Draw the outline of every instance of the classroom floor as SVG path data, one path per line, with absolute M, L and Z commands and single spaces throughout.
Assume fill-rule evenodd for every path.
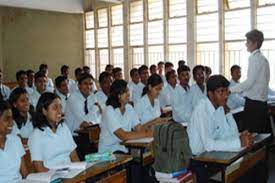
M 275 148 L 274 148 L 270 151 L 269 156 L 270 159 L 269 160 L 269 179 L 268 183 L 275 183 Z

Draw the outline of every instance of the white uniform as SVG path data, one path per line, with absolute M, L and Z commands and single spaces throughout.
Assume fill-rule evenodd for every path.
M 36 106 L 41 95 L 37 90 L 34 90 L 32 94 L 29 96 L 30 104 L 33 105 L 33 106 L 36 110 Z
M 191 104 L 193 109 L 195 108 L 198 103 L 201 99 L 207 98 L 207 90 L 205 85 L 204 90 L 203 92 L 197 84 L 193 84 L 190 88 L 191 100 Z
M 0 84 L 0 91 L 2 95 L 4 100 L 7 100 L 9 97 L 11 92 L 10 88 L 2 84 Z
M 132 101 L 135 105 L 140 98 L 141 100 L 143 89 L 145 86 L 144 84 L 140 82 L 136 84 L 134 82 L 130 81 L 128 84 L 128 86 L 130 93 L 130 101 Z
M 103 110 L 106 106 L 106 102 L 108 98 L 108 97 L 102 90 L 98 90 L 100 91 L 97 91 L 95 95 L 96 99 Z
M 231 93 L 229 96 L 227 101 L 227 105 L 231 110 L 244 106 L 245 102 L 245 99 L 241 94 L 237 93 Z M 233 80 L 230 81 L 230 86 L 228 87 L 232 87 L 239 84 L 240 83 L 238 83 Z
M 55 92 L 61 99 L 62 111 L 64 114 L 66 109 L 66 104 L 68 99 L 70 95 L 71 94 L 67 94 L 67 96 L 63 94 L 60 92 L 58 91 L 60 90 L 56 89 Z
M 23 126 L 23 123 L 20 129 L 19 129 L 17 124 L 14 120 L 13 123 L 13 129 L 12 133 L 18 135 L 19 135 L 23 138 L 29 138 L 29 137 L 33 131 L 33 126 L 31 116 L 28 112 L 27 120 L 25 124 Z
M 174 91 L 175 89 L 168 83 L 165 88 L 161 91 L 159 98 L 160 104 L 161 107 L 170 106 L 171 106 L 172 100 L 173 94 L 174 96 Z

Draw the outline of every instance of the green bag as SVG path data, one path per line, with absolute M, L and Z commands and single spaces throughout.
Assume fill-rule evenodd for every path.
M 189 141 L 187 133 L 185 127 L 180 124 L 175 122 L 171 122 L 171 123 L 159 125 L 155 126 L 154 133 L 154 146 L 153 144 L 155 156 L 154 167 L 155 171 L 161 172 L 170 173 L 181 170 L 183 168 L 188 168 L 189 160 L 192 155 L 191 150 L 189 145 Z

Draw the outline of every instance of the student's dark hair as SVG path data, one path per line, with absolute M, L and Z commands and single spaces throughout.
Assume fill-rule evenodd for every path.
M 181 65 L 183 66 L 179 67 L 178 66 L 177 73 L 179 76 L 182 72 L 186 71 L 190 72 L 190 68 L 186 65 Z
M 80 72 L 81 74 L 83 70 L 82 69 L 82 68 L 79 67 L 75 69 L 74 72 L 75 76 L 77 76 Z
M 40 64 L 39 68 L 39 72 L 40 71 L 44 69 L 48 69 L 48 65 L 46 64 Z
M 185 65 L 186 61 L 182 60 L 179 60 L 178 63 L 178 67 Z
M 16 76 L 17 82 L 20 78 L 20 76 L 25 75 L 27 75 L 26 71 L 22 70 L 20 70 L 16 72 Z
M 136 68 L 134 68 L 130 70 L 130 75 L 132 78 L 137 71 L 138 73 L 138 69 Z
M 63 74 L 67 69 L 68 71 L 69 67 L 68 65 L 63 65 L 60 69 L 61 74 Z
M 106 71 L 110 68 L 114 68 L 113 65 L 109 64 L 108 63 L 105 67 L 105 71 Z
M 223 75 L 213 75 L 212 77 L 211 75 L 207 82 L 207 92 L 210 91 L 214 92 L 216 90 L 222 87 L 223 88 L 227 87 L 231 84 L 230 83 Z
M 112 73 L 114 75 L 119 72 L 122 72 L 122 68 L 118 67 L 114 67 L 116 68 L 113 68 Z
M 22 126 L 26 124 L 27 121 L 26 120 L 20 113 L 20 112 L 13 104 L 18 100 L 21 95 L 26 94 L 27 94 L 27 90 L 23 88 L 17 87 L 19 88 L 15 88 L 11 93 L 9 97 L 9 102 L 12 107 L 13 118 L 16 123 L 18 128 L 21 129 Z M 30 111 L 29 111 L 32 117 L 33 111 L 33 109 L 32 111 L 30 107 Z
M 121 104 L 119 102 L 119 95 L 120 95 L 126 92 L 127 90 L 127 82 L 124 80 L 115 80 L 112 84 L 110 90 L 110 95 L 107 100 L 106 103 L 106 105 L 110 105 L 114 108 L 117 108 L 121 106 Z
M 163 81 L 161 77 L 162 76 L 160 76 L 157 74 L 152 74 L 148 79 L 147 85 L 145 86 L 143 90 L 142 95 L 143 96 L 148 93 L 149 89 L 149 85 L 152 87 L 154 87 L 162 83 L 163 83 Z
M 112 76 L 111 73 L 105 71 L 101 73 L 99 77 L 99 82 L 100 84 L 103 83 L 104 79 Z
M 152 64 L 149 69 L 150 69 L 150 71 L 154 69 L 155 68 L 156 70 L 157 66 L 154 64 Z
M 27 76 L 29 77 L 31 75 L 29 74 L 36 73 L 32 70 L 30 69 L 26 71 Z
M 64 76 L 58 76 L 55 80 L 55 84 L 57 88 L 60 88 L 62 82 L 67 80 L 68 79 Z
M 193 68 L 192 72 L 193 76 L 195 75 L 197 71 L 201 69 L 201 70 L 205 71 L 205 67 L 202 65 L 197 65 Z
M 139 67 L 138 70 L 138 71 L 140 75 L 143 71 L 148 70 L 148 67 L 145 65 L 143 65 Z
M 164 65 L 164 62 L 163 61 L 159 61 L 157 65 L 159 66 L 160 65 Z
M 86 79 L 88 79 L 88 78 L 93 80 L 93 76 L 90 74 L 86 73 L 82 73 L 79 78 L 78 81 L 79 85 L 80 84 Z
M 11 104 L 10 106 L 9 102 L 2 100 L 0 100 L 0 116 L 2 116 L 5 111 L 11 109 Z
M 206 75 L 207 74 L 211 74 L 212 72 L 211 68 L 208 66 L 204 66 L 205 70 Z
M 257 48 L 260 49 L 264 40 L 264 36 L 262 32 L 256 29 L 255 29 L 253 30 L 252 30 L 246 33 L 246 35 L 245 35 L 247 39 L 252 41 L 253 43 L 257 42 Z
M 42 94 L 39 99 L 36 107 L 36 111 L 33 120 L 33 124 L 34 128 L 37 128 L 41 130 L 41 131 L 45 131 L 42 129 L 45 127 L 51 127 L 46 117 L 43 113 L 43 109 L 47 110 L 50 104 L 57 98 L 59 98 L 59 96 L 53 93 L 49 92 L 46 92 Z M 61 123 L 63 122 L 62 120 Z
M 35 82 L 40 78 L 45 77 L 46 79 L 46 76 L 44 72 L 38 71 L 40 72 L 35 73 L 34 79 L 35 77 Z
M 90 70 L 90 67 L 88 66 L 83 66 L 83 70 Z
M 167 80 L 168 81 L 172 75 L 173 74 L 177 73 L 174 71 L 176 70 L 172 70 L 168 72 L 165 74 L 166 81 Z
M 232 74 L 235 70 L 240 69 L 242 68 L 238 65 L 233 65 L 230 69 L 230 70 Z
M 166 62 L 165 64 L 165 68 L 172 67 L 174 66 L 173 63 L 169 62 Z

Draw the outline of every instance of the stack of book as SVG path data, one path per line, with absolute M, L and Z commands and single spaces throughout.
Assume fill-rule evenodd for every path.
M 184 168 L 176 172 L 171 173 L 167 173 L 157 172 L 155 174 L 157 180 L 161 183 L 194 183 L 194 174 L 190 171 Z

